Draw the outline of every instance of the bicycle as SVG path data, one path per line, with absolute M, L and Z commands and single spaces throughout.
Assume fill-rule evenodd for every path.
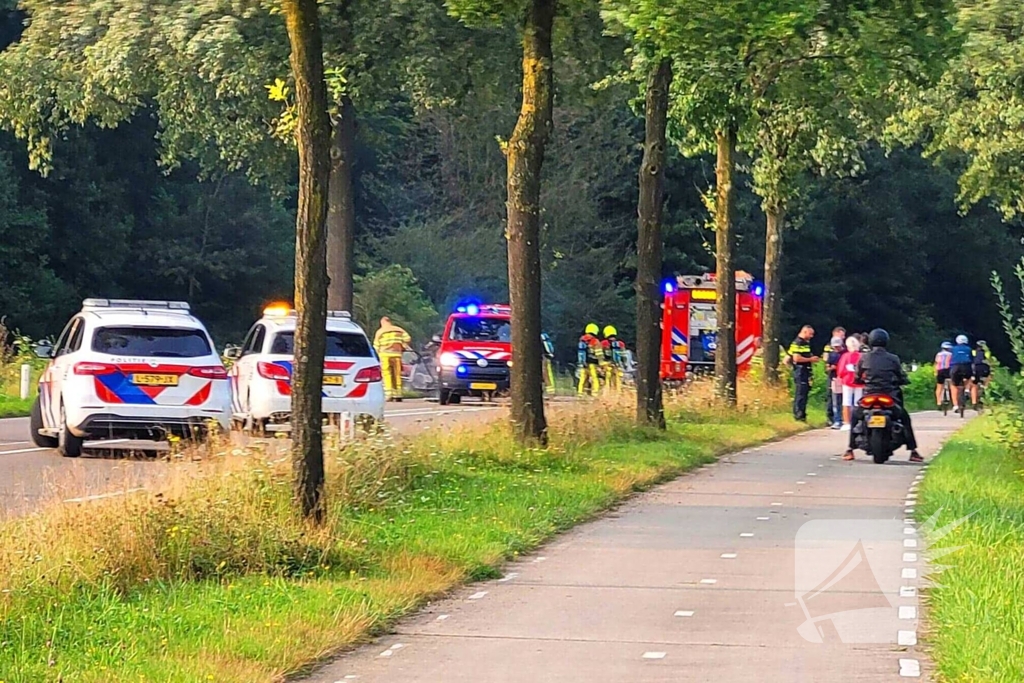
M 945 378 L 943 385 L 942 400 L 940 405 L 943 415 L 947 416 L 950 408 L 952 407 L 952 394 L 951 390 L 952 386 L 952 382 L 949 378 Z
M 970 393 L 970 382 L 968 379 L 959 389 L 957 412 L 959 412 L 961 418 L 964 418 Z

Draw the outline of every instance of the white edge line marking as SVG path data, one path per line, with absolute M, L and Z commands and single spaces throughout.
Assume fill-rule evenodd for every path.
M 695 612 L 691 610 L 679 610 L 674 613 L 674 616 L 679 617 L 690 617 L 694 616 Z
M 901 577 L 905 579 L 913 579 L 917 578 L 917 569 L 910 567 L 906 567 L 902 569 Z
M 774 506 L 779 507 L 783 505 L 783 503 L 779 502 L 773 502 L 772 501 L 771 506 Z
M 750 538 L 754 536 L 754 533 L 750 532 L 744 532 L 740 534 L 740 537 L 745 538 Z
M 807 484 L 806 483 L 806 481 L 804 481 L 800 480 L 802 481 L 797 481 L 796 484 L 801 485 Z
M 80 503 L 122 496 L 147 490 L 144 488 L 133 488 L 127 490 L 93 495 L 77 498 L 65 499 L 63 503 Z
M 724 553 L 719 556 L 723 559 L 733 559 L 737 558 L 737 553 Z
M 912 586 L 904 586 L 900 588 L 900 597 L 916 597 L 916 588 Z
M 706 579 L 701 579 L 699 583 L 707 585 L 712 585 L 717 583 L 717 579 L 704 578 Z
M 909 552 L 905 552 L 903 555 L 903 561 L 912 563 L 913 562 L 917 562 L 918 558 L 917 553 Z
M 915 529 L 911 527 L 906 527 L 904 530 L 904 534 L 907 535 L 912 535 L 916 534 L 916 529 Z
M 39 452 L 52 450 L 54 449 L 42 448 L 31 448 L 27 449 L 23 449 L 6 451 L 0 451 L 0 456 L 5 455 L 23 454 L 26 453 Z
M 645 652 L 642 657 L 644 659 L 653 660 L 657 660 L 665 658 L 666 654 L 665 652 Z
M 436 619 L 436 621 L 444 621 L 450 618 L 450 615 L 446 614 L 440 614 Z
M 756 520 L 759 521 L 769 521 L 771 517 L 765 516 L 761 517 L 757 517 Z
M 497 581 L 499 582 L 507 582 L 515 578 L 519 575 L 518 572 L 511 572 L 502 578 Z
M 904 548 L 917 548 L 917 539 L 904 539 Z
M 920 664 L 918 660 L 914 659 L 899 659 L 900 676 L 905 677 L 920 677 L 921 673 Z
M 477 600 L 481 599 L 487 595 L 489 591 L 480 591 L 471 595 L 466 599 L 471 600 Z

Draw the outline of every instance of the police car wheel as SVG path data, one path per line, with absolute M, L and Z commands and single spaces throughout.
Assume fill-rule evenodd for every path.
M 43 423 L 41 409 L 40 399 L 37 397 L 31 408 L 30 419 L 30 429 L 31 439 L 35 446 L 42 448 L 56 448 L 58 445 L 58 439 L 40 434 L 39 430 L 43 428 Z
M 84 439 L 73 434 L 67 427 L 64 407 L 62 403 L 60 410 L 60 428 L 57 447 L 59 454 L 64 457 L 72 458 L 76 458 L 81 455 Z

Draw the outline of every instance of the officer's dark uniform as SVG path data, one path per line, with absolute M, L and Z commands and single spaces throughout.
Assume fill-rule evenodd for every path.
M 864 395 L 888 395 L 896 399 L 895 407 L 900 413 L 899 418 L 904 427 L 907 450 L 916 451 L 917 445 L 910 417 L 903 405 L 902 387 L 909 383 L 899 358 L 882 347 L 873 347 L 869 353 L 863 353 L 856 368 L 856 376 L 864 385 Z M 855 405 L 852 422 L 856 426 L 863 418 L 863 409 Z M 848 447 L 853 451 L 855 444 L 855 435 L 851 429 Z
M 800 421 L 805 421 L 807 417 L 807 403 L 811 386 L 812 364 L 808 362 L 796 362 L 797 358 L 811 359 L 813 355 L 810 344 L 810 340 L 803 339 L 798 336 L 789 346 L 788 353 L 794 360 L 793 365 L 793 374 L 795 389 L 793 408 L 794 418 Z

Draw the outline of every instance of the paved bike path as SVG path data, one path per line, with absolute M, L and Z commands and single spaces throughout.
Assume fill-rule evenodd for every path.
M 326 665 L 307 679 L 311 683 L 520 683 L 524 681 L 609 683 L 706 681 L 727 682 L 927 680 L 929 666 L 917 642 L 920 616 L 919 591 L 926 566 L 916 523 L 911 522 L 917 486 L 927 467 L 906 462 L 905 450 L 883 467 L 863 457 L 849 464 L 838 459 L 847 434 L 820 430 L 723 458 L 720 462 L 639 496 L 610 516 L 575 529 L 537 553 L 507 567 L 503 579 L 469 585 L 402 622 L 394 633 Z M 963 420 L 934 413 L 914 416 L 922 453 L 929 459 Z

